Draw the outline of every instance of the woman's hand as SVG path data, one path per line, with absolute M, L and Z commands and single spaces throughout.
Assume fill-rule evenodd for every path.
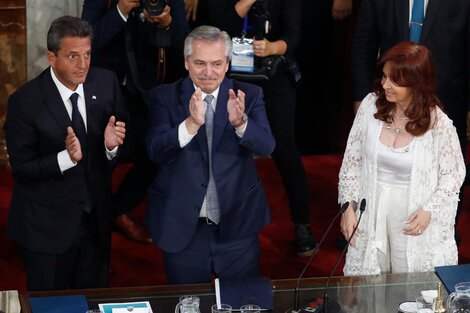
M 407 235 L 419 236 L 420 235 L 425 231 L 429 224 L 431 220 L 432 213 L 428 211 L 425 211 L 421 208 L 417 210 L 417 211 L 410 215 L 410 216 L 405 223 L 406 224 L 410 224 L 404 230 L 404 234 Z
M 286 53 L 287 47 L 287 43 L 283 40 L 279 40 L 272 42 L 267 40 L 267 39 L 264 39 L 260 40 L 253 40 L 253 46 L 254 54 L 258 57 L 265 57 L 273 55 L 283 55 Z
M 341 227 L 341 231 L 346 240 L 349 240 L 353 232 L 353 231 L 357 224 L 357 218 L 352 203 L 350 203 L 348 207 L 344 213 L 342 214 L 341 219 L 340 225 Z M 351 246 L 355 246 L 355 238 L 351 238 L 350 243 Z M 360 235 L 360 231 L 358 228 L 356 231 L 356 235 Z

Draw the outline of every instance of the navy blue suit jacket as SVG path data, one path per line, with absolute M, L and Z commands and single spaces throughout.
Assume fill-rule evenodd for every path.
M 207 189 L 209 178 L 207 138 L 204 124 L 199 130 L 196 136 L 185 147 L 181 148 L 178 139 L 178 127 L 189 115 L 188 103 L 195 90 L 191 79 L 187 77 L 172 84 L 159 86 L 150 93 L 150 125 L 146 141 L 149 157 L 160 165 L 160 170 L 150 189 L 150 205 L 148 213 L 148 223 L 154 242 L 167 252 L 178 252 L 185 248 L 196 230 L 199 214 Z M 270 220 L 270 215 L 267 200 L 256 170 L 253 155 L 269 155 L 273 150 L 275 145 L 265 112 L 262 89 L 250 84 L 224 79 L 220 87 L 214 120 L 213 143 L 213 171 L 221 209 L 220 230 L 220 237 L 222 241 L 236 240 L 257 234 Z M 227 106 L 229 89 L 242 90 L 245 94 L 245 111 L 248 116 L 248 123 L 244 136 L 238 137 L 228 119 Z
M 87 112 L 87 164 L 79 162 L 76 166 L 61 173 L 56 155 L 65 148 L 65 139 L 67 135 L 67 127 L 71 125 L 71 121 L 57 88 L 52 79 L 49 67 L 37 77 L 21 87 L 10 96 L 8 104 L 8 112 L 5 125 L 7 145 L 12 172 L 15 182 L 6 231 L 18 244 L 32 251 L 53 254 L 63 253 L 70 248 L 78 233 L 87 195 L 91 198 L 99 226 L 101 244 L 109 246 L 111 218 L 111 180 L 110 161 L 106 158 L 104 139 L 104 131 L 111 115 L 115 115 L 117 120 L 124 120 L 127 116 L 121 95 L 121 91 L 115 74 L 107 70 L 96 68 L 90 68 L 86 81 L 83 85 Z M 86 166 L 86 176 L 82 166 Z

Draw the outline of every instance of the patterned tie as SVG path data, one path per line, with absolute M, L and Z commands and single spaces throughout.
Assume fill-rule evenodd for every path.
M 84 122 L 82 117 L 78 109 L 78 105 L 77 103 L 78 97 L 78 93 L 74 93 L 70 96 L 70 100 L 72 105 L 72 127 L 74 131 L 80 142 L 83 156 L 87 150 L 87 146 L 86 131 Z
M 409 37 L 410 41 L 412 41 L 418 43 L 420 42 L 420 40 L 424 18 L 424 0 L 414 0 L 412 10 L 412 15 L 410 23 Z
M 206 196 L 206 212 L 207 218 L 211 220 L 213 223 L 218 224 L 220 219 L 219 203 L 218 198 L 215 182 L 213 175 L 212 162 L 212 147 L 213 129 L 214 111 L 211 104 L 215 96 L 208 95 L 203 99 L 206 103 L 206 110 L 205 119 L 206 131 L 208 146 L 209 172 L 209 181 Z
M 83 119 L 79 111 L 77 102 L 78 98 L 78 93 L 74 93 L 70 96 L 70 100 L 72 105 L 72 127 L 77 138 L 79 139 L 81 147 L 83 159 L 82 160 L 82 164 L 85 175 L 87 170 L 85 165 L 86 163 L 86 158 L 87 144 L 86 131 Z M 86 201 L 85 199 L 84 210 L 89 213 L 91 212 L 93 205 L 87 189 Z

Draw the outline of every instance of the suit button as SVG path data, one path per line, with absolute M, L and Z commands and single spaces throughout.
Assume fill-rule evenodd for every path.
M 200 208 L 198 207 L 194 207 L 194 211 L 197 212 L 201 211 L 200 210 Z

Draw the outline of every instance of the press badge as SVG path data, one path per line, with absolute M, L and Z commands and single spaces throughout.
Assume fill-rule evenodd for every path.
M 232 39 L 233 47 L 232 52 L 231 67 L 231 71 L 236 72 L 254 72 L 254 57 L 253 44 L 253 39 L 249 38 L 241 37 L 233 37 Z

